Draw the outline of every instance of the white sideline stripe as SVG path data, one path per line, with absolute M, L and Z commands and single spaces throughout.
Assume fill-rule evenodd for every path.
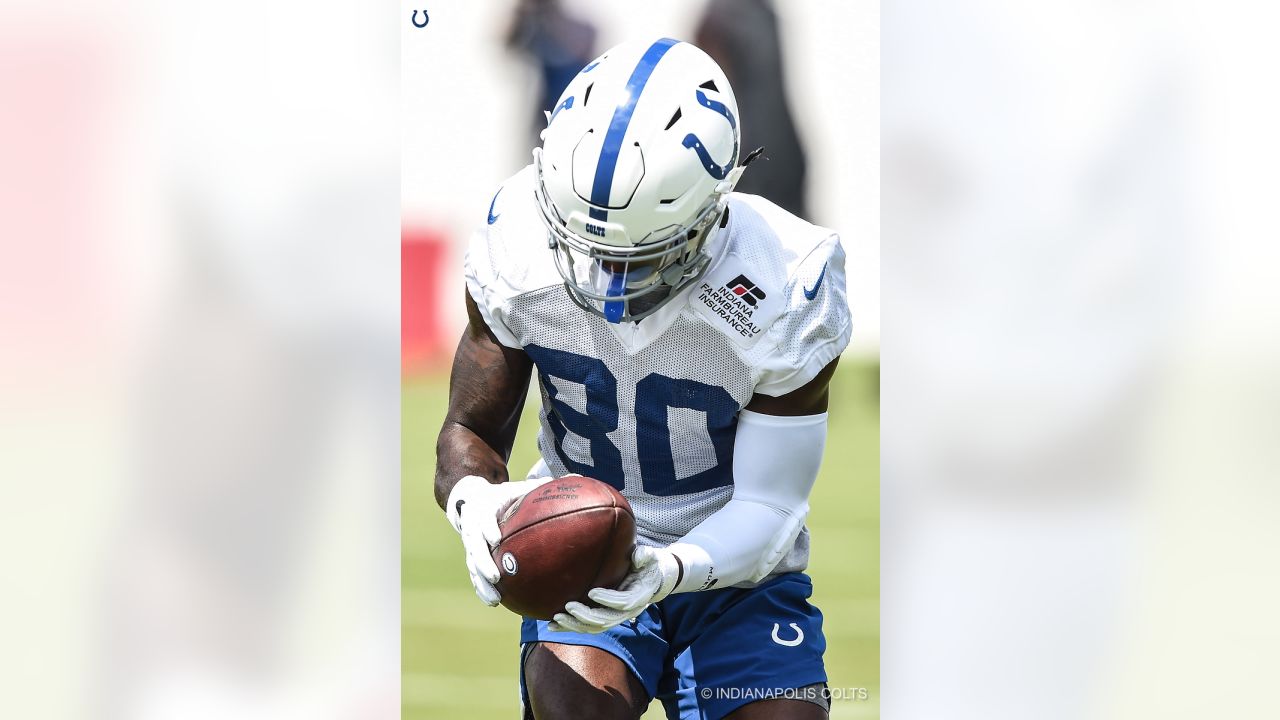
M 513 670 L 510 674 L 501 676 L 491 675 L 466 675 L 435 673 L 407 673 L 402 675 L 401 683 L 402 693 L 401 704 L 408 706 L 445 706 L 465 708 L 487 707 L 492 708 L 510 708 L 515 713 L 519 706 L 519 689 L 517 673 Z

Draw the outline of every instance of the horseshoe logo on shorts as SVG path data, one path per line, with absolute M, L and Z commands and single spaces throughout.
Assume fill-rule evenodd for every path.
M 779 645 L 790 647 L 795 647 L 802 643 L 804 639 L 804 634 L 801 628 L 794 622 L 788 624 L 796 633 L 795 639 L 785 640 L 779 637 L 779 633 L 780 627 L 778 623 L 774 624 L 772 632 L 772 640 Z

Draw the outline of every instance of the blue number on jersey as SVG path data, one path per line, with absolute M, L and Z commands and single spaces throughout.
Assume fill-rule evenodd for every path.
M 556 440 L 555 449 L 563 464 L 572 472 L 596 478 L 621 490 L 625 485 L 620 452 L 606 434 L 617 429 L 618 415 L 616 379 L 601 360 L 573 353 L 529 345 L 524 348 L 538 367 L 542 382 L 554 412 L 547 413 L 548 421 Z M 548 374 L 583 385 L 586 392 L 586 415 L 557 398 L 556 386 L 548 381 Z M 586 465 L 569 458 L 562 448 L 567 429 L 589 441 L 593 465 Z
M 691 380 L 674 379 L 653 372 L 639 382 L 636 389 L 637 443 L 638 458 L 645 492 L 657 496 L 678 495 L 703 491 L 732 484 L 732 455 L 738 405 L 725 389 Z M 704 412 L 716 461 L 713 467 L 681 480 L 677 478 L 671 446 L 669 412 L 670 408 L 687 408 Z
M 652 496 L 668 496 L 700 492 L 732 484 L 732 451 L 738 406 L 726 389 L 691 380 L 675 379 L 652 373 L 638 382 L 636 391 L 637 451 L 643 490 Z M 618 427 L 617 381 L 601 359 L 529 344 L 524 349 L 534 361 L 551 405 L 547 418 L 556 440 L 555 452 L 568 470 L 601 480 L 621 490 L 624 482 L 620 450 L 606 435 Z M 683 479 L 677 478 L 670 442 L 669 412 L 670 408 L 686 408 L 704 412 L 716 462 L 713 467 Z M 551 376 L 584 385 L 587 414 L 580 413 L 558 397 Z M 562 448 L 567 429 L 589 441 L 593 465 L 586 465 L 569 458 Z

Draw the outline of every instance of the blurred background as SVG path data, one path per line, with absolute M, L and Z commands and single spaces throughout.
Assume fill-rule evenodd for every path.
M 767 155 L 746 175 L 737 189 L 763 195 L 809 220 L 840 231 L 848 257 L 848 285 L 855 336 L 835 378 L 828 454 L 812 500 L 814 603 L 825 613 L 830 686 L 850 689 L 832 710 L 834 718 L 870 718 L 879 716 L 879 476 L 878 7 L 875 3 L 778 3 L 762 0 L 661 1 L 648 3 L 520 0 L 432 7 L 428 27 L 402 29 L 404 246 L 402 251 L 403 465 L 403 718 L 510 718 L 518 714 L 518 617 L 501 608 L 489 609 L 475 599 L 462 559 L 461 545 L 432 498 L 435 440 L 446 408 L 448 364 L 465 320 L 461 266 L 469 234 L 482 226 L 495 188 L 531 160 L 531 152 L 564 85 L 598 54 L 627 39 L 668 36 L 692 41 L 710 53 L 725 70 L 737 96 L 745 152 L 763 145 Z M 521 474 L 536 461 L 537 391 L 527 406 L 510 466 Z M 646 717 L 663 717 L 657 702 Z
M 1276 420 L 1277 289 L 1274 199 L 1277 95 L 1256 85 L 1277 66 L 1275 45 L 1260 26 L 1275 22 L 1275 11 L 1233 2 L 1038 2 L 902 0 L 884 5 L 881 128 L 884 309 L 882 488 L 882 707 L 885 718 L 1136 718 L 1275 717 L 1280 705 L 1267 680 L 1280 668 L 1280 624 L 1273 610 L 1280 595 Z
M 53 718 L 394 718 L 399 706 L 399 116 L 397 6 L 340 1 L 64 4 L 4 0 L 0 5 L 0 517 L 0 638 L 0 716 Z

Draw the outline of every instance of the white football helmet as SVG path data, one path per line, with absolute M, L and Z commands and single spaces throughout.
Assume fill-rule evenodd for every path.
M 711 258 L 705 251 L 724 214 L 727 198 L 744 170 L 738 165 L 740 133 L 737 103 L 724 73 L 706 53 L 689 43 L 666 39 L 620 44 L 584 67 L 564 91 L 542 134 L 543 147 L 533 150 L 537 179 L 535 194 L 566 289 L 577 305 L 614 323 L 639 320 L 652 313 L 703 274 Z

